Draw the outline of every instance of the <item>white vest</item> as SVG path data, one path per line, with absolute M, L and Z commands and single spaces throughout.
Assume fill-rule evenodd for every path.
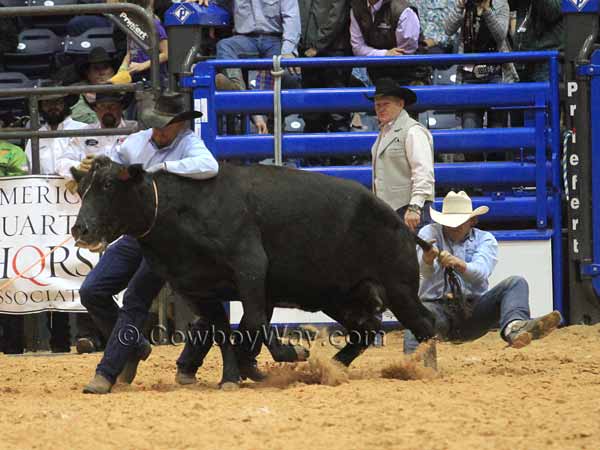
M 415 126 L 419 126 L 426 132 L 429 143 L 429 149 L 422 149 L 422 151 L 431 151 L 433 160 L 433 140 L 430 132 L 418 122 L 412 119 L 404 109 L 383 138 L 381 132 L 371 150 L 373 163 L 372 178 L 372 184 L 373 192 L 395 210 L 409 204 L 412 192 L 411 169 L 406 153 L 406 140 L 409 129 Z M 434 197 L 433 192 L 426 200 L 433 201 Z

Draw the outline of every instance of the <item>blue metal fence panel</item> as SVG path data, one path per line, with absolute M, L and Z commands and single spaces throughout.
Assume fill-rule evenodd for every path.
M 502 186 L 535 186 L 536 178 L 536 164 L 532 163 L 504 162 L 492 162 L 487 164 L 471 163 L 436 163 L 434 169 L 435 173 L 436 187 L 458 187 L 475 186 L 479 187 Z M 372 174 L 371 165 L 366 166 L 343 166 L 309 167 L 301 168 L 305 170 L 353 180 L 363 184 L 366 188 L 371 188 Z M 548 161 L 546 165 L 546 174 L 549 179 L 551 172 L 551 165 Z
M 535 148 L 536 128 L 512 128 L 508 129 L 494 128 L 484 129 L 432 130 L 435 153 L 449 153 L 492 152 Z M 308 156 L 329 155 L 370 155 L 370 150 L 377 137 L 377 133 L 354 132 L 350 133 L 321 134 L 284 134 L 283 139 L 283 156 L 289 158 L 299 158 Z M 238 136 L 217 136 L 214 148 L 215 155 L 219 158 L 268 158 L 273 156 L 273 135 L 240 135 Z
M 506 84 L 463 85 L 411 87 L 417 95 L 419 102 L 410 109 L 421 111 L 433 109 L 456 109 L 498 107 L 535 107 L 536 98 L 540 93 L 550 95 L 549 83 L 514 83 Z M 338 88 L 336 89 L 291 89 L 282 91 L 282 108 L 284 113 L 292 113 L 322 111 L 344 111 L 348 112 L 361 111 L 373 111 L 373 101 L 366 96 L 373 94 L 374 88 Z M 215 106 L 218 114 L 252 113 L 264 113 L 271 112 L 273 108 L 273 91 L 254 90 L 244 92 L 243 101 L 238 91 L 215 91 Z

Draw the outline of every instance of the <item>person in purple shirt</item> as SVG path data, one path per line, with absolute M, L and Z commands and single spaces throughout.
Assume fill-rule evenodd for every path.
M 352 49 L 355 56 L 395 56 L 410 55 L 416 53 L 419 44 L 420 26 L 418 15 L 409 5 L 406 0 L 352 0 L 350 31 Z M 369 76 L 374 84 L 384 78 L 390 78 L 402 85 L 424 84 L 414 66 L 394 66 L 396 67 L 372 68 L 368 69 Z
M 119 70 L 127 70 L 135 83 L 144 79 L 148 80 L 150 77 L 150 69 L 151 63 L 150 56 L 132 40 L 128 38 L 127 47 L 127 52 L 123 60 Z M 155 17 L 154 20 L 159 42 L 159 56 L 161 80 L 162 86 L 166 85 L 167 77 L 168 45 L 167 34 L 159 19 Z M 152 4 L 151 0 L 129 0 L 129 2 L 137 5 L 152 12 Z

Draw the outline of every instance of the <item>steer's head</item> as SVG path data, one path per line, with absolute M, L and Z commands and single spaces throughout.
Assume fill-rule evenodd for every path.
M 124 234 L 138 235 L 147 230 L 151 222 L 154 211 L 154 203 L 152 199 L 152 188 L 144 180 L 144 170 L 138 165 L 126 167 L 113 162 L 108 157 L 98 157 L 94 161 L 89 172 L 83 172 L 71 167 L 71 172 L 78 185 L 78 191 L 82 204 L 75 224 L 70 231 L 76 240 L 76 245 L 94 251 L 102 251 L 108 244 Z

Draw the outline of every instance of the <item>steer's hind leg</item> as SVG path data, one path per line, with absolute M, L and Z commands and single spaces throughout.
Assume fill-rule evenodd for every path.
M 418 286 L 412 286 L 408 284 L 396 283 L 390 286 L 386 286 L 387 305 L 397 318 L 403 325 L 411 330 L 419 342 L 427 340 L 431 338 L 435 335 L 435 317 L 421 302 L 418 297 Z

